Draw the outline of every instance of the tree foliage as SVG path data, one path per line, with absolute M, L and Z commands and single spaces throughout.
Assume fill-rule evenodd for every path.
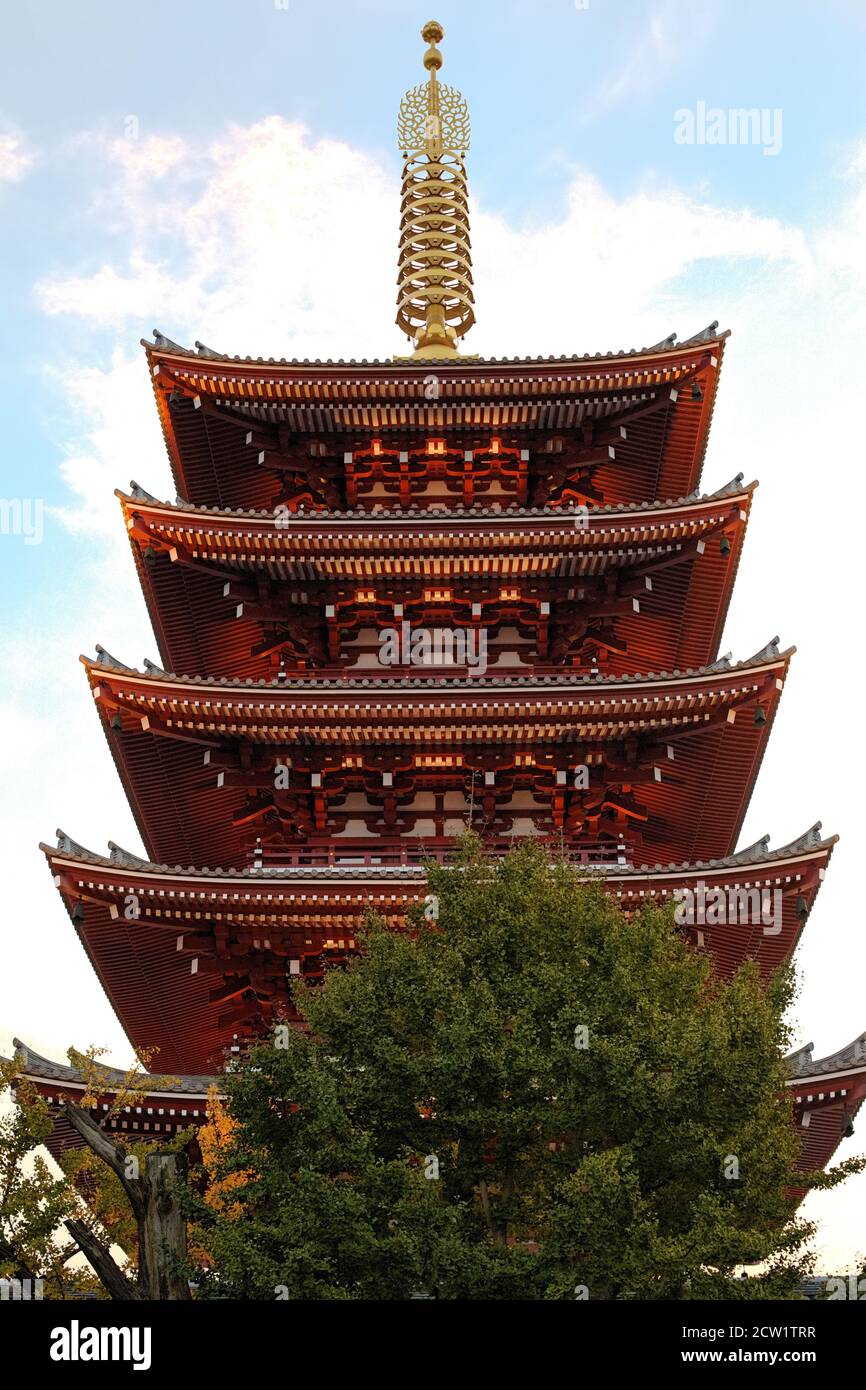
M 798 1147 L 781 1055 L 790 1042 L 783 1020 L 794 990 L 787 970 L 765 984 L 749 962 L 727 984 L 713 977 L 709 961 L 678 935 L 671 911 L 650 906 L 630 921 L 598 887 L 530 843 L 493 862 L 468 835 L 453 866 L 430 866 L 431 921 L 418 912 L 412 932 L 398 933 L 371 919 L 359 959 L 297 995 L 310 1032 L 277 1031 L 273 1044 L 259 1045 L 225 1080 L 231 1127 L 211 1155 L 210 1179 L 228 1185 L 233 1201 L 215 1205 L 189 1193 L 188 1213 L 200 1223 L 211 1266 L 202 1277 L 201 1296 L 252 1298 L 594 1298 L 785 1297 L 803 1274 L 810 1227 L 795 1216 L 789 1190 Z M 831 1185 L 861 1165 L 850 1161 L 829 1175 L 797 1175 L 798 1185 Z M 762 1265 L 761 1276 L 731 1282 L 745 1263 Z
M 0 1059 L 0 1095 L 14 1093 L 15 1102 L 0 1119 L 0 1277 L 43 1280 L 43 1297 L 62 1299 L 79 1295 L 141 1297 L 136 1282 L 141 1230 L 129 1194 L 147 1186 L 138 1181 L 156 1144 L 114 1142 L 105 1134 L 110 1121 L 154 1086 L 166 1082 L 144 1072 L 154 1053 L 140 1053 L 118 1084 L 112 1079 L 111 1099 L 103 1101 L 107 1080 L 98 1059 L 103 1050 L 92 1048 L 83 1054 L 69 1048 L 69 1059 L 85 1080 L 81 1107 L 65 1103 L 65 1115 L 85 1141 L 82 1147 L 70 1147 L 58 1158 L 62 1176 L 57 1178 L 39 1150 L 51 1132 L 56 1114 L 24 1075 L 26 1058 Z M 159 1152 L 180 1152 L 193 1136 L 188 1130 L 159 1145 Z M 69 1263 L 83 1253 L 99 1277 L 88 1268 Z M 119 1246 L 125 1258 L 123 1266 L 118 1265 L 109 1247 Z M 94 1109 L 101 1117 L 98 1125 L 89 1115 Z
M 0 1059 L 0 1096 L 7 1095 L 14 1082 L 18 1087 L 18 1102 L 0 1117 L 0 1278 L 43 1279 L 55 1287 L 63 1264 L 55 1237 L 61 1222 L 72 1213 L 75 1201 L 67 1183 L 61 1178 L 55 1178 L 38 1150 L 52 1129 L 53 1119 L 48 1104 L 29 1083 L 20 1078 L 17 1061 Z

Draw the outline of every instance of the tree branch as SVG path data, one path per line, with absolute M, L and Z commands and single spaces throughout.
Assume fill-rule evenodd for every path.
M 126 1301 L 135 1301 L 141 1299 L 141 1294 L 116 1263 L 109 1250 L 89 1229 L 83 1222 L 75 1219 L 67 1219 L 64 1224 L 113 1300 Z
M 136 1217 L 143 1213 L 146 1205 L 146 1188 L 142 1179 L 132 1179 L 127 1176 L 123 1151 L 113 1144 L 103 1132 L 82 1109 L 67 1100 L 63 1104 L 63 1111 L 72 1126 L 92 1151 L 109 1166 L 119 1179 L 129 1199 Z

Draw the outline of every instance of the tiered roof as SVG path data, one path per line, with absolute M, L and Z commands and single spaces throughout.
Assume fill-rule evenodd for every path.
M 466 625 L 511 617 L 513 623 L 535 626 L 515 643 L 520 660 L 544 667 L 535 650 L 541 620 L 552 629 L 546 649 L 547 663 L 562 664 L 571 634 L 561 621 L 565 605 L 580 616 L 592 608 L 607 629 L 608 671 L 621 674 L 653 662 L 665 669 L 703 666 L 716 655 L 736 573 L 754 488 L 739 476 L 717 492 L 664 502 L 619 504 L 586 510 L 489 506 L 315 513 L 236 510 L 161 503 L 133 483 L 128 494 L 118 492 L 139 575 L 165 668 L 211 676 L 269 676 L 283 631 L 309 665 L 333 671 L 360 655 L 328 645 L 329 631 L 347 609 L 359 624 L 375 627 L 395 621 L 394 605 L 416 622 L 446 619 Z
M 364 853 L 356 847 L 299 850 L 297 864 L 277 870 L 223 870 L 153 863 L 112 845 L 108 856 L 93 854 L 60 832 L 57 848 L 42 847 L 74 926 L 129 1038 L 138 1046 L 159 1046 L 158 1066 L 184 1072 L 217 1068 L 237 1029 L 240 1013 L 263 1014 L 249 971 L 261 968 L 262 951 L 278 951 L 283 974 L 319 975 L 328 956 L 341 957 L 355 949 L 355 935 L 372 908 L 396 928 L 404 926 L 408 905 L 425 897 L 424 844 L 411 853 L 405 840 L 389 853 L 374 841 Z M 634 866 L 619 864 L 584 866 L 588 878 L 596 878 L 627 912 L 635 911 L 646 901 L 663 902 L 681 888 L 721 887 L 727 898 L 738 890 L 780 892 L 782 908 L 778 929 L 765 930 L 759 921 L 731 921 L 723 926 L 695 926 L 691 938 L 712 956 L 718 970 L 729 975 L 744 958 L 755 957 L 766 974 L 790 956 L 812 907 L 836 841 L 814 827 L 790 844 L 772 851 L 768 836 L 738 853 L 715 861 Z
M 202 1124 L 206 1117 L 209 1093 L 221 1087 L 218 1073 L 154 1078 L 153 1089 L 138 1095 L 133 1103 L 123 1106 L 117 1114 L 108 1115 L 117 1096 L 127 1090 L 125 1072 L 96 1064 L 86 1079 L 78 1068 L 47 1059 L 15 1038 L 13 1047 L 23 1061 L 22 1075 L 58 1111 L 53 1130 L 46 1144 L 55 1157 L 81 1141 L 60 1110 L 65 1100 L 79 1104 L 96 1079 L 99 1091 L 89 1108 L 91 1116 L 120 1137 L 139 1140 L 171 1138 L 179 1131 Z M 838 1052 L 813 1061 L 811 1043 L 788 1058 L 795 1121 L 802 1141 L 798 1168 L 804 1171 L 826 1168 L 843 1136 L 849 1133 L 866 1096 L 866 1034 L 862 1034 Z M 802 1197 L 804 1189 L 795 1189 L 795 1194 Z
M 634 813 L 647 854 L 664 861 L 720 857 L 733 850 L 763 754 L 793 649 L 780 652 L 775 640 L 748 661 L 734 664 L 725 658 L 703 669 L 605 679 L 575 674 L 548 676 L 410 679 L 298 677 L 273 683 L 175 676 L 149 664 L 141 674 L 101 651 L 96 660 L 82 658 L 112 752 L 149 854 L 157 861 L 244 863 L 249 851 L 249 827 L 275 814 L 274 766 L 286 765 L 298 796 L 341 799 L 354 790 L 381 793 L 383 777 L 405 772 L 409 794 L 422 773 L 461 787 L 470 769 L 511 774 L 520 766 L 539 776 L 551 798 L 580 763 L 592 764 L 601 790 L 639 785 L 641 810 Z
M 788 1084 L 793 1094 L 795 1119 L 801 1140 L 800 1168 L 821 1170 L 827 1166 L 841 1139 L 854 1133 L 854 1121 L 866 1097 L 866 1032 L 832 1055 L 813 1060 L 814 1044 L 810 1043 L 788 1058 L 791 1078 Z M 805 1189 L 798 1189 L 798 1196 L 805 1195 Z
M 407 443 L 432 434 L 460 437 L 463 448 L 484 444 L 497 432 L 505 438 L 531 435 L 539 452 L 564 434 L 586 441 L 599 455 L 594 478 L 608 502 L 685 496 L 698 488 L 727 333 L 714 324 L 679 345 L 674 335 L 652 348 L 566 358 L 381 361 L 296 361 L 228 357 L 199 344 L 193 353 L 155 332 L 153 343 L 143 339 L 178 493 L 194 505 L 269 509 L 288 461 L 318 489 L 323 475 L 339 490 L 346 454 L 373 435 L 391 443 Z
M 128 1141 L 169 1141 L 182 1131 L 200 1126 L 207 1117 L 208 1091 L 218 1083 L 218 1077 L 210 1075 L 154 1076 L 151 1090 L 137 1092 L 128 1103 L 116 1108 L 117 1097 L 129 1095 L 130 1090 L 128 1074 L 118 1069 L 93 1062 L 86 1076 L 78 1067 L 49 1060 L 14 1037 L 12 1045 L 21 1065 L 21 1079 L 28 1083 L 56 1109 L 53 1129 L 45 1144 L 56 1159 L 67 1149 L 80 1147 L 82 1140 L 61 1111 L 65 1101 L 81 1106 L 85 1099 L 92 1101 L 85 1107 L 93 1120 L 108 1132 Z

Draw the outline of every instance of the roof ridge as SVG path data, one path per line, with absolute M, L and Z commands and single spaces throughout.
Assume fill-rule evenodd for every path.
M 756 481 L 743 485 L 744 474 L 740 472 L 732 480 L 713 492 L 700 493 L 696 490 L 678 497 L 660 498 L 642 502 L 612 503 L 584 509 L 573 503 L 562 507 L 476 506 L 467 508 L 456 504 L 445 509 L 432 511 L 415 507 L 370 511 L 362 508 L 316 512 L 301 510 L 287 518 L 281 516 L 278 530 L 284 530 L 294 522 L 327 524 L 334 521 L 353 520 L 375 522 L 394 520 L 426 524 L 430 522 L 482 518 L 501 520 L 525 518 L 573 521 L 575 516 L 606 517 L 688 506 L 698 507 L 739 492 L 752 492 L 759 485 Z M 209 516 L 237 517 L 272 521 L 276 524 L 276 509 L 233 508 L 192 504 L 178 497 L 174 502 L 158 499 L 133 481 L 127 494 L 117 487 L 114 494 L 123 502 L 143 502 L 172 510 L 191 512 Z
M 866 1030 L 841 1049 L 818 1059 L 813 1059 L 814 1044 L 810 1043 L 789 1056 L 785 1058 L 793 1077 L 806 1079 L 808 1076 L 852 1068 L 861 1062 L 866 1069 Z
M 325 367 L 348 366 L 398 367 L 410 371 L 434 362 L 439 370 L 443 370 L 442 358 L 417 356 L 408 361 L 399 357 L 362 359 L 245 357 L 236 354 L 218 353 L 196 340 L 194 349 L 185 348 L 154 328 L 152 341 L 142 337 L 141 344 L 148 352 L 155 351 L 225 363 L 254 366 L 304 366 Z M 525 365 L 551 363 L 580 363 L 633 358 L 663 351 L 677 352 L 705 343 L 725 341 L 731 330 L 718 331 L 718 319 L 687 339 L 677 342 L 675 333 L 653 345 L 593 353 L 537 355 L 533 357 L 488 357 L 477 355 L 464 358 L 458 357 L 446 364 L 446 368 L 471 370 L 474 366 Z
M 377 864 L 367 865 L 355 863 L 283 866 L 267 868 L 204 866 L 159 863 L 123 850 L 112 841 L 108 842 L 109 856 L 98 855 L 58 832 L 58 844 L 55 849 L 43 842 L 39 847 L 49 857 L 61 853 L 109 868 L 129 867 L 159 874 L 198 877 L 228 877 L 242 879 L 253 885 L 273 883 L 283 877 L 287 880 L 326 876 L 338 881 L 348 874 L 363 878 L 381 875 L 399 877 L 423 877 L 424 864 Z M 750 863 L 778 861 L 800 852 L 820 848 L 831 850 L 838 840 L 838 834 L 816 842 L 809 839 L 810 831 L 797 840 L 775 849 L 769 847 L 769 836 L 765 836 L 753 845 L 723 858 L 663 864 L 625 864 L 612 862 L 593 864 L 574 863 L 574 868 L 583 873 L 630 877 L 645 877 L 654 873 L 689 873 L 724 868 L 736 868 Z
M 14 1036 L 13 1045 L 16 1055 L 23 1055 L 24 1070 L 32 1071 L 48 1080 L 83 1083 L 86 1079 L 81 1069 L 67 1062 L 61 1063 L 46 1057 Z M 155 1090 L 207 1092 L 208 1086 L 201 1083 L 214 1084 L 218 1078 L 208 1074 L 185 1074 L 174 1077 L 159 1073 L 142 1073 L 143 1077 L 156 1083 Z M 128 1083 L 128 1073 L 121 1069 L 103 1063 L 94 1058 L 91 1063 L 107 1085 L 107 1089 L 115 1089 Z
M 302 673 L 291 678 L 268 680 L 249 677 L 212 677 L 167 671 L 147 658 L 143 659 L 144 671 L 120 662 L 97 644 L 96 660 L 83 655 L 79 658 L 86 667 L 105 666 L 133 676 L 151 676 L 155 679 L 216 689 L 279 691 L 284 692 L 299 688 L 315 691 L 373 689 L 382 692 L 395 689 L 418 691 L 444 689 L 480 692 L 502 684 L 514 688 L 589 688 L 603 690 L 651 681 L 699 679 L 721 673 L 732 674 L 775 659 L 784 660 L 796 653 L 796 646 L 779 651 L 779 637 L 775 637 L 751 657 L 733 663 L 727 654 L 704 667 L 605 675 L 581 674 L 573 672 L 539 675 L 522 675 L 496 674 L 496 668 L 488 668 L 486 676 L 481 678 L 428 676 L 409 679 L 402 675 L 391 680 L 383 676 L 333 677 Z

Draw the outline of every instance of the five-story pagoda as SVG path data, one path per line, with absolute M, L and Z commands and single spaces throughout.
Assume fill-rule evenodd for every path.
M 788 846 L 735 848 L 793 654 L 774 640 L 742 662 L 717 655 L 756 484 L 738 478 L 706 493 L 700 481 L 727 336 L 715 323 L 680 343 L 674 334 L 649 348 L 554 360 L 461 357 L 458 346 L 474 322 L 466 169 L 470 122 L 462 95 L 439 81 L 441 26 L 424 27 L 426 81 L 405 95 L 398 125 L 403 164 L 397 325 L 415 341 L 411 356 L 371 362 L 242 359 L 155 335 L 144 349 L 179 497 L 164 503 L 135 484 L 118 495 L 161 660 L 136 671 L 99 649 L 84 671 L 147 854 L 92 854 L 63 835 L 44 851 L 75 929 L 132 1044 L 159 1048 L 158 1068 L 183 1075 L 115 1124 L 157 1136 L 203 1116 L 207 1081 L 231 1048 L 294 1015 L 293 981 L 314 978 L 355 951 L 357 929 L 370 905 L 399 927 L 409 901 L 424 895 L 424 858 L 444 856 L 468 824 L 497 852 L 525 835 L 552 839 L 630 911 L 646 900 L 699 893 L 715 904 L 778 904 L 777 912 L 685 913 L 683 928 L 725 974 L 751 955 L 767 973 L 793 952 L 834 846 L 814 827 Z M 826 1164 L 866 1092 L 863 1040 L 820 1064 L 803 1054 L 791 1062 L 808 1167 Z M 28 1076 L 55 1101 L 82 1085 L 74 1070 L 29 1054 Z M 54 1146 L 74 1138 L 61 1120 Z M 106 1096 L 118 1081 L 106 1068 Z

